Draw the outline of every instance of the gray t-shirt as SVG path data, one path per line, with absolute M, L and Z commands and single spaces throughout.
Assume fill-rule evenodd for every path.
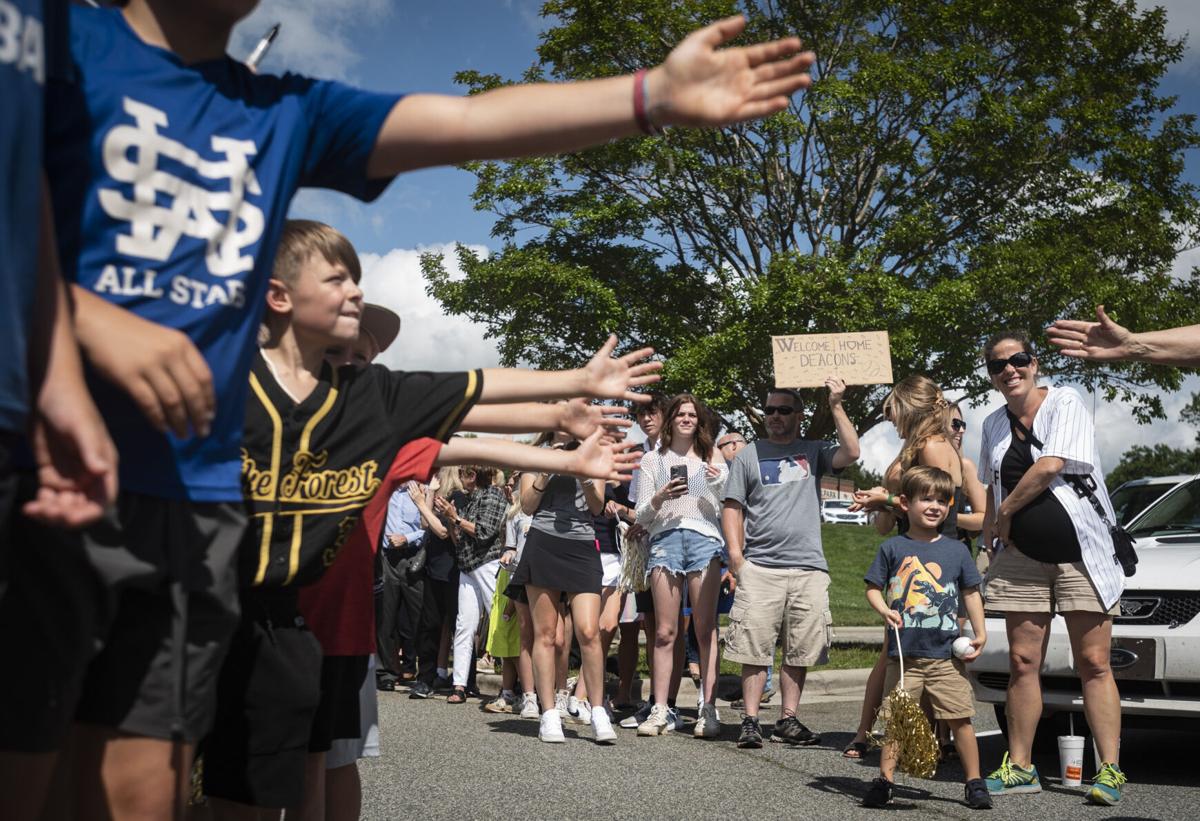
M 832 472 L 832 458 L 839 445 L 820 441 L 796 440 L 783 446 L 762 439 L 745 447 L 733 460 L 724 493 L 725 500 L 740 503 L 745 510 L 744 557 L 758 565 L 787 568 L 802 568 L 829 572 L 821 542 L 819 500 L 821 475 Z
M 529 528 L 560 538 L 586 541 L 594 543 L 596 539 L 592 516 L 587 506 L 581 483 L 575 477 L 555 474 L 549 480 Z

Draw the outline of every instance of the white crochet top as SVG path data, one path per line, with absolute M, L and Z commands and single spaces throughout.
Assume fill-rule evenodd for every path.
M 636 492 L 637 503 L 636 514 L 638 523 L 648 530 L 650 538 L 673 529 L 689 529 L 724 542 L 720 523 L 724 489 L 728 475 L 728 465 L 721 464 L 715 477 L 708 479 L 704 461 L 698 458 L 681 456 L 671 451 L 661 452 L 656 449 L 644 455 L 641 461 Z M 665 500 L 656 512 L 650 501 L 655 493 L 669 483 L 671 467 L 680 464 L 688 465 L 688 493 L 677 498 Z

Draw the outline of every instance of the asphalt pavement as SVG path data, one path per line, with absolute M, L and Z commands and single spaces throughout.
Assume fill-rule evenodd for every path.
M 1042 794 L 997 799 L 995 809 L 983 816 L 962 804 L 962 773 L 956 762 L 945 763 L 931 781 L 899 775 L 895 805 L 883 811 L 860 808 L 860 797 L 877 771 L 877 754 L 860 764 L 840 757 L 859 715 L 858 695 L 805 697 L 798 718 L 823 736 L 820 746 L 797 748 L 767 742 L 761 750 L 739 750 L 735 744 L 740 716 L 726 706 L 720 708 L 723 732 L 717 740 L 692 739 L 690 733 L 639 739 L 633 730 L 619 730 L 618 744 L 605 748 L 592 743 L 589 728 L 566 725 L 567 743 L 546 745 L 537 740 L 538 721 L 485 713 L 479 700 L 454 707 L 441 699 L 411 700 L 400 691 L 379 694 L 384 756 L 362 762 L 364 819 L 689 819 L 708 818 L 775 819 L 786 816 L 838 819 L 872 818 L 889 811 L 906 817 L 1023 819 L 1192 819 L 1200 817 L 1200 733 L 1127 731 L 1122 740 L 1122 761 L 1131 782 L 1120 805 L 1110 808 L 1084 804 L 1083 789 L 1060 786 L 1056 753 L 1034 757 L 1044 782 Z M 997 765 L 1005 748 L 990 706 L 980 704 L 976 723 L 985 771 Z M 778 699 L 762 713 L 764 729 L 778 717 Z M 1092 776 L 1090 760 L 1083 775 Z

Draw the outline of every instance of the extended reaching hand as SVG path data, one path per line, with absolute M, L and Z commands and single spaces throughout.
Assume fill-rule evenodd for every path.
M 569 434 L 575 439 L 584 440 L 599 428 L 606 433 L 615 432 L 632 426 L 632 421 L 625 417 L 625 409 L 619 406 L 597 405 L 578 397 L 560 405 L 562 409 L 558 429 Z
M 1048 341 L 1059 348 L 1063 355 L 1090 361 L 1117 361 L 1131 358 L 1135 355 L 1134 334 L 1108 317 L 1103 305 L 1098 305 L 1096 309 L 1097 322 L 1089 321 L 1058 319 L 1047 328 Z
M 619 357 L 612 356 L 617 344 L 617 336 L 612 334 L 581 371 L 581 393 L 594 398 L 627 400 L 647 403 L 651 400 L 650 396 L 636 392 L 631 389 L 660 381 L 661 377 L 657 372 L 662 368 L 662 362 L 642 362 L 654 354 L 653 348 L 647 347 Z
M 603 442 L 601 430 L 597 430 L 580 443 L 580 447 L 570 452 L 569 474 L 603 480 L 627 481 L 632 478 L 632 470 L 639 465 L 641 454 L 632 448 L 636 448 L 635 443 L 619 443 Z
M 690 34 L 673 50 L 662 65 L 649 73 L 649 115 L 657 125 L 718 126 L 768 116 L 786 108 L 793 92 L 811 85 L 809 70 L 815 59 L 813 52 L 800 52 L 801 42 L 797 36 L 748 46 L 719 48 L 743 32 L 746 19 L 738 15 L 723 19 Z
M 867 490 L 855 490 L 853 494 L 854 501 L 848 510 L 856 512 L 860 510 L 875 511 L 883 510 L 887 507 L 888 491 L 880 486 Z

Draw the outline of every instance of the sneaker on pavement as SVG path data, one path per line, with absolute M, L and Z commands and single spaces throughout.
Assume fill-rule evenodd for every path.
M 565 741 L 561 720 L 557 711 L 552 709 L 541 714 L 539 732 L 538 736 L 540 741 L 550 743 L 560 743 Z
M 617 735 L 613 728 L 609 714 L 603 707 L 596 707 L 590 711 L 590 721 L 596 743 L 610 745 L 616 743 Z
M 698 719 L 693 729 L 693 736 L 697 738 L 719 738 L 721 727 L 718 713 L 714 704 L 706 703 L 700 707 Z
M 491 713 L 510 713 L 514 712 L 515 697 L 511 693 L 507 694 L 503 692 L 495 698 L 484 705 L 484 710 Z
M 413 699 L 429 699 L 433 694 L 433 687 L 425 681 L 417 680 L 410 686 L 408 698 Z
M 770 740 L 773 742 L 790 744 L 798 746 L 807 746 L 821 743 L 820 735 L 813 732 L 799 721 L 795 716 L 785 716 L 775 724 Z
M 737 740 L 738 748 L 752 749 L 762 748 L 763 740 L 759 719 L 752 716 L 743 716 L 739 736 Z
M 438 676 L 432 684 L 431 689 L 433 692 L 448 691 L 453 688 L 450 678 L 446 677 Z
M 573 710 L 568 704 L 568 716 L 565 720 L 570 723 L 584 725 L 591 724 L 591 718 L 592 708 L 587 700 L 578 701 L 573 696 L 569 701 L 575 702 L 575 706 Z
M 520 710 L 520 717 L 524 719 L 535 719 L 539 718 L 541 713 L 538 704 L 536 693 L 525 693 Z
M 973 809 L 991 809 L 993 806 L 993 802 L 985 781 L 981 778 L 968 780 L 965 784 L 965 801 L 968 806 Z
M 555 707 L 559 713 L 560 719 L 565 719 L 569 715 L 568 706 L 569 695 L 568 690 L 556 690 L 555 701 Z
M 683 732 L 685 729 L 685 721 L 676 708 L 668 706 L 668 718 L 674 731 Z
M 674 730 L 674 723 L 671 719 L 667 705 L 654 704 L 648 717 L 637 727 L 637 735 L 642 736 L 653 736 L 664 735 Z
M 986 777 L 986 785 L 990 795 L 1028 794 L 1042 792 L 1036 766 L 1031 764 L 1030 768 L 1026 769 L 1012 763 L 1006 751 L 1002 760 L 1001 766 Z
M 861 803 L 865 807 L 877 808 L 886 806 L 892 802 L 894 783 L 882 777 L 877 777 L 871 784 Z
M 1119 802 L 1123 786 L 1127 780 L 1125 774 L 1116 764 L 1108 763 L 1103 763 L 1094 780 L 1093 785 L 1087 794 L 1088 802 L 1104 805 L 1114 805 Z
M 636 729 L 649 717 L 653 704 L 647 701 L 642 704 L 642 705 L 634 714 L 623 719 L 619 722 L 619 726 L 626 729 Z

